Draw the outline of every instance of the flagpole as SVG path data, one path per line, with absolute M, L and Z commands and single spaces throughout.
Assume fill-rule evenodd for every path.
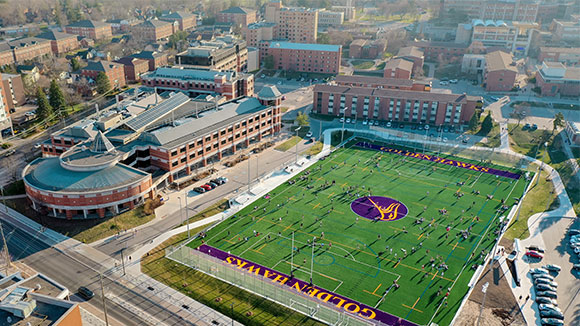
M 291 254 L 291 271 L 290 273 L 292 279 L 293 277 L 293 273 L 294 269 L 293 264 L 294 248 L 294 232 L 292 232 L 292 237 Z

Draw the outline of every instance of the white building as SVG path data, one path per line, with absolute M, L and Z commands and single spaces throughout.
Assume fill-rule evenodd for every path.
M 318 28 L 324 27 L 337 26 L 343 24 L 344 20 L 344 12 L 339 12 L 327 11 L 323 9 L 320 9 L 318 15 Z

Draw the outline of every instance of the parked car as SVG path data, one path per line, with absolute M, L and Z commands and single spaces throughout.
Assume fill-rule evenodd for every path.
M 35 117 L 36 115 L 36 111 L 29 111 L 25 113 L 25 116 L 31 118 L 31 117 Z
M 400 129 L 404 129 L 405 125 L 402 123 L 400 123 L 399 126 Z
M 448 83 L 450 82 L 446 81 L 441 80 L 439 83 L 439 85 L 445 86 L 450 84 Z
M 386 126 L 389 128 L 393 125 L 392 124 L 391 122 L 387 122 Z
M 17 152 L 13 149 L 9 149 L 11 150 L 6 151 L 3 156 L 7 157 L 12 155 L 16 153 Z
M 522 128 L 522 130 L 526 130 L 531 128 L 531 125 L 528 123 L 526 123 Z
M 363 123 L 363 125 L 367 125 L 368 124 L 368 120 L 364 120 Z
M 351 119 L 349 118 L 347 118 L 346 121 L 346 123 L 351 123 Z
M 209 183 L 205 183 L 211 187 L 211 189 L 212 189 L 216 188 L 218 185 L 212 182 L 207 182 Z
M 216 179 L 223 181 L 221 182 L 226 183 L 230 180 L 228 178 L 221 176 L 223 177 L 219 177 Z
M 556 299 L 557 297 L 557 293 L 553 291 L 538 291 L 536 294 L 536 296 L 543 297 L 553 298 Z
M 458 82 L 458 80 L 456 79 L 453 79 L 449 80 L 449 83 L 452 84 L 457 84 Z
M 544 249 L 538 246 L 534 245 L 527 247 L 526 249 L 542 253 L 546 252 L 544 250 Z
M 494 96 L 490 96 L 491 100 L 496 101 L 500 100 L 499 99 L 498 97 Z
M 546 284 L 555 287 L 559 286 L 558 285 L 557 283 L 546 278 L 537 278 L 534 280 L 535 284 Z
M 379 126 L 379 121 L 377 120 L 375 120 L 374 123 L 375 126 Z
M 194 190 L 192 191 L 194 191 L 201 194 L 202 193 L 206 192 L 206 190 L 204 188 L 200 187 L 196 187 L 192 189 Z
M 202 185 L 200 187 L 207 191 L 208 191 L 212 190 L 211 186 L 210 186 L 206 184 Z
M 345 118 L 343 117 L 341 118 L 340 118 L 339 122 L 342 123 L 346 122 L 345 121 Z
M 549 264 L 542 267 L 548 270 L 548 271 L 552 271 L 557 272 L 561 271 L 561 267 L 557 265 L 553 264 Z
M 539 304 L 539 310 L 545 310 L 562 311 L 559 308 L 551 304 Z
M 212 179 L 211 182 L 217 184 L 219 186 L 223 184 L 224 182 L 222 180 L 215 178 L 217 179 Z
M 537 274 L 533 274 L 532 276 L 534 279 L 541 278 L 547 279 L 551 281 L 554 281 L 554 277 L 548 274 L 543 274 L 535 273 Z
M 82 286 L 78 288 L 78 293 L 83 299 L 88 300 L 89 300 L 94 297 L 94 293 L 89 289 L 86 287 Z
M 538 129 L 538 128 L 537 124 L 533 124 L 531 128 L 532 131 L 534 131 Z
M 542 259 L 543 257 L 544 256 L 540 253 L 535 251 L 530 250 L 525 253 L 526 256 L 536 258 Z
M 540 316 L 543 318 L 547 318 L 564 319 L 564 316 L 562 312 L 561 311 L 551 310 L 540 310 Z
M 306 138 L 308 138 L 312 137 L 313 134 L 310 130 L 308 133 L 307 131 Z
M 551 286 L 547 284 L 536 284 L 535 289 L 541 291 L 556 291 L 556 288 Z
M 34 146 L 35 149 L 38 149 L 42 147 L 42 144 L 40 143 L 36 143 Z
M 541 323 L 542 325 L 557 326 L 563 326 L 564 324 L 564 322 L 562 320 L 554 318 L 543 318 L 541 319 Z
M 574 270 L 580 270 L 580 263 L 576 263 L 578 264 L 574 264 L 573 267 Z
M 571 229 L 567 232 L 572 236 L 577 235 L 580 235 L 580 230 L 578 229 Z
M 549 274 L 548 270 L 547 270 L 543 268 L 533 268 L 535 269 L 531 269 L 530 272 L 532 274 Z M 537 277 L 541 277 L 539 276 L 534 276 Z M 545 276 L 540 276 L 543 277 Z
M 536 302 L 539 304 L 553 304 L 551 305 L 557 306 L 557 301 L 555 299 L 551 299 L 546 297 L 536 297 Z

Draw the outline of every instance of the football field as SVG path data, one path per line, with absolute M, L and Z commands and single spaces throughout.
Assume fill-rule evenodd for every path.
M 375 309 L 420 325 L 426 325 L 431 321 L 441 325 L 449 325 L 468 289 L 467 285 L 477 267 L 492 248 L 501 225 L 500 220 L 523 194 L 528 182 L 524 176 L 517 178 L 517 170 L 445 155 L 406 155 L 405 148 L 389 145 L 383 148 L 358 141 L 351 142 L 310 167 L 188 244 L 192 248 L 207 246 L 293 277 Z M 372 316 L 353 306 L 344 309 L 366 318 Z M 464 163 L 474 164 L 469 169 Z M 492 175 L 488 170 L 499 171 Z M 327 298 L 329 303 L 338 303 Z

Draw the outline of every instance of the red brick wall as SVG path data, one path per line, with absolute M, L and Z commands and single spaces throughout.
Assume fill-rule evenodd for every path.
M 513 87 L 515 82 L 516 76 L 516 72 L 511 71 L 507 70 L 499 70 L 497 71 L 491 71 L 486 74 L 486 91 L 493 92 L 505 92 L 510 91 Z

